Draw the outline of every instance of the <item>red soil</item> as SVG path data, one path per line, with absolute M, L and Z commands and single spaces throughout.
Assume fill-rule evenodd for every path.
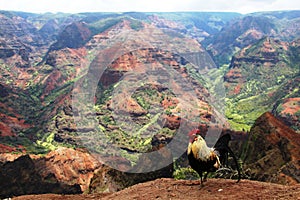
M 263 199 L 282 199 L 286 200 L 291 199 L 300 199 L 300 184 L 290 186 L 246 180 L 242 180 L 238 183 L 232 180 L 220 179 L 209 179 L 205 182 L 203 187 L 201 188 L 198 181 L 197 181 L 167 179 L 158 179 L 154 181 L 138 184 L 118 192 L 109 194 L 93 194 L 71 195 L 43 194 L 45 195 L 29 195 L 17 197 L 12 199 L 19 200 L 27 200 L 31 199 L 42 200 L 50 199 L 55 200 L 75 200 L 98 199 L 116 199 L 129 200 L 136 199 L 134 200 L 155 199 L 184 199 L 188 200 L 203 199 L 248 199 L 252 200 Z

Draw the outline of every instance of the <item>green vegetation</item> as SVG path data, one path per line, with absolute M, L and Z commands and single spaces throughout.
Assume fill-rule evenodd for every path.
M 16 150 L 16 152 L 22 152 L 22 148 L 23 146 L 28 153 L 39 154 L 44 154 L 48 152 L 48 149 L 33 142 L 28 139 L 29 138 L 25 136 L 27 135 L 20 136 L 16 137 L 1 137 L 1 144 L 3 144 L 9 147 L 17 149 Z
M 265 94 L 255 96 L 251 96 L 246 99 L 242 99 L 238 101 L 234 99 L 226 99 L 226 109 L 225 111 L 227 119 L 228 117 L 229 122 L 234 130 L 244 130 L 249 131 L 251 127 L 255 121 L 260 115 L 269 110 L 272 109 L 272 103 L 269 99 Z
M 142 29 L 144 26 L 142 22 L 142 21 L 134 19 L 129 19 L 130 21 L 130 26 L 132 29 L 137 31 Z
M 102 20 L 96 21 L 94 23 L 90 23 L 89 25 L 89 29 L 91 30 L 93 35 L 96 34 L 102 33 L 104 31 L 112 27 L 120 22 L 122 18 L 118 18 L 118 17 L 116 18 L 106 18 Z
M 45 149 L 54 150 L 58 147 L 54 145 L 53 144 L 54 134 L 56 133 L 50 133 L 47 137 L 47 134 L 45 134 L 43 139 L 41 140 L 37 140 L 36 143 L 41 146 L 45 148 Z
M 145 131 L 152 125 L 156 123 L 159 118 L 161 114 L 162 113 L 158 113 L 152 117 L 149 122 L 139 129 L 139 130 L 136 134 L 136 135 L 140 135 Z M 144 141 L 143 144 L 145 143 Z
M 140 106 L 145 109 L 148 110 L 151 108 L 151 104 L 158 100 L 159 95 L 157 91 L 153 88 L 149 87 L 145 87 L 138 90 L 132 95 L 132 98 L 135 99 Z
M 186 168 L 179 168 L 175 169 L 174 173 L 173 174 L 174 179 L 178 180 L 182 179 L 187 180 L 196 180 L 200 179 L 200 178 L 197 172 L 192 169 L 193 168 L 188 167 Z
M 267 111 L 271 111 L 276 103 L 282 99 L 286 98 L 287 96 L 291 97 L 293 93 L 288 93 L 286 86 L 286 81 L 284 84 L 275 86 L 264 91 L 262 91 L 259 93 L 255 91 L 260 90 L 255 87 L 256 86 L 250 87 L 246 85 L 246 89 L 235 97 L 226 97 L 226 116 L 233 129 L 238 130 L 249 130 L 257 118 L 261 115 Z M 253 90 L 250 89 L 253 88 Z

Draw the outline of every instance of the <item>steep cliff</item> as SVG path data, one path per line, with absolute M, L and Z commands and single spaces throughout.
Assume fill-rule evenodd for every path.
M 80 186 L 75 184 L 69 185 L 58 182 L 55 178 L 46 180 L 37 172 L 36 166 L 34 161 L 28 155 L 21 156 L 14 161 L 0 162 L 1 168 L 0 172 L 1 188 L 0 197 L 4 198 L 22 195 L 29 194 L 54 193 L 76 194 L 81 193 Z
M 244 161 L 246 166 L 244 167 L 249 167 L 251 171 L 251 178 L 256 180 L 287 184 L 294 184 L 300 182 L 299 148 L 300 144 L 300 135 L 298 134 L 283 123 L 274 117 L 271 113 L 267 112 L 257 119 L 249 134 L 249 139 L 246 148 Z

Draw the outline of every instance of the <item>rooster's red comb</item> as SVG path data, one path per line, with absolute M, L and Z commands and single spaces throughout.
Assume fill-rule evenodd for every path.
M 187 134 L 190 136 L 195 135 L 199 135 L 200 134 L 200 130 L 198 129 L 194 129 L 192 130 Z

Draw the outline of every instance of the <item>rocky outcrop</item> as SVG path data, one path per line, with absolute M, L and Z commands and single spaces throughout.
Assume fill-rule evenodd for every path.
M 255 50 L 251 49 L 250 50 L 251 46 L 246 47 L 231 59 L 231 68 L 240 67 L 241 67 L 241 63 L 255 63 L 261 65 L 266 65 L 267 62 L 269 67 L 273 66 L 278 62 L 281 60 L 280 55 L 283 51 L 287 51 L 288 49 L 288 45 L 290 44 L 287 44 L 278 40 L 272 39 L 274 38 L 265 37 L 264 39 L 260 40 L 260 41 L 257 45 Z
M 1 198 L 26 194 L 53 193 L 69 194 L 80 193 L 87 191 L 91 180 L 94 175 L 94 172 L 102 166 L 99 161 L 90 154 L 89 153 L 79 149 L 76 150 L 68 148 L 59 148 L 50 152 L 44 156 L 21 154 L 0 154 L 0 163 L 1 167 L 0 172 L 0 180 L 1 190 L 0 194 Z
M 59 148 L 43 156 L 23 154 L 0 154 L 0 183 L 1 189 L 0 194 L 0 198 L 16 196 L 27 194 L 55 193 L 66 194 L 72 194 L 86 192 L 94 193 L 97 192 L 110 192 L 117 191 L 138 183 L 165 177 L 172 177 L 173 172 L 172 155 L 169 150 L 157 151 L 156 157 L 158 163 L 154 163 L 147 154 L 140 157 L 137 163 L 137 167 L 133 166 L 130 172 L 123 172 L 110 167 L 101 163 L 97 159 L 97 155 L 93 156 L 87 152 L 81 149 Z M 152 143 L 152 152 L 160 149 L 170 142 L 171 138 L 161 135 L 153 138 Z M 111 157 L 106 159 L 106 162 L 117 162 L 120 168 L 126 170 L 131 164 L 123 158 Z M 158 165 L 166 166 L 161 169 L 151 171 L 152 167 L 154 170 Z M 151 172 L 143 173 L 145 170 Z
M 35 164 L 37 172 L 45 179 L 49 181 L 52 180 L 56 180 L 62 183 L 70 185 L 77 184 L 80 186 L 82 192 L 87 189 L 91 179 L 93 176 L 94 171 L 100 167 L 99 161 L 88 153 L 80 150 L 76 150 L 68 148 L 59 148 L 56 150 L 50 152 L 45 156 L 35 160 Z
M 0 194 L 0 198 L 4 198 L 22 195 L 29 194 L 53 193 L 68 194 L 77 194 L 82 192 L 79 185 L 74 183 L 71 185 L 59 182 L 55 177 L 51 179 L 46 179 L 41 176 L 38 172 L 35 162 L 29 155 L 25 155 L 21 156 L 14 161 L 0 162 L 0 188 L 1 186 Z
M 300 97 L 294 97 L 292 98 L 288 98 L 284 99 L 281 105 L 278 105 L 274 111 L 275 112 L 274 114 L 284 122 L 285 122 L 285 124 L 289 126 L 295 130 L 299 132 L 300 130 L 300 120 L 299 122 L 300 114 Z
M 251 178 L 257 180 L 285 184 L 295 184 L 300 182 L 300 166 L 299 162 L 300 158 L 300 135 L 288 127 L 283 123 L 274 117 L 271 113 L 267 112 L 257 119 L 249 134 L 249 139 L 246 144 L 245 157 L 244 161 L 246 166 L 251 170 Z
M 231 88 L 230 89 L 229 93 L 235 95 L 239 94 L 240 90 L 247 81 L 251 80 L 249 74 L 256 73 L 263 76 L 266 75 L 261 72 L 265 67 L 265 71 L 270 71 L 271 67 L 275 67 L 279 62 L 283 62 L 282 56 L 279 54 L 286 54 L 288 44 L 271 38 L 266 37 L 266 38 L 260 40 L 260 42 L 253 44 L 255 45 L 250 45 L 244 48 L 232 57 L 228 72 L 224 76 L 224 80 L 226 83 L 227 88 Z M 253 78 L 256 79 L 260 77 L 258 76 Z M 239 89 L 236 88 L 239 87 Z

